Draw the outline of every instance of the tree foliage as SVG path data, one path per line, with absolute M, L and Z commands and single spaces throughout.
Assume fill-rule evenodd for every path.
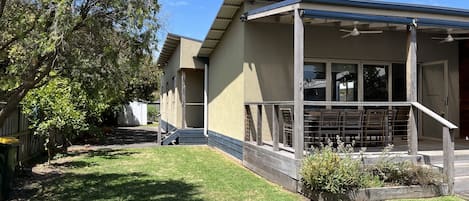
M 143 80 L 139 71 L 152 68 L 152 53 L 157 43 L 157 31 L 159 27 L 157 16 L 160 8 L 157 0 L 15 0 L 0 0 L 0 101 L 6 101 L 6 106 L 0 110 L 0 128 L 5 118 L 14 110 L 29 91 L 37 88 L 42 88 L 34 93 L 45 95 L 40 93 L 58 86 L 58 82 L 41 89 L 55 78 L 60 78 L 60 86 L 66 84 L 79 85 L 81 90 L 88 98 L 98 100 L 103 99 L 105 103 L 125 101 L 130 98 L 139 98 L 132 92 L 142 89 L 139 86 L 149 83 L 134 80 Z M 156 84 L 156 78 L 148 78 L 150 85 Z M 143 75 L 154 75 L 147 73 Z M 128 95 L 133 93 L 134 97 Z

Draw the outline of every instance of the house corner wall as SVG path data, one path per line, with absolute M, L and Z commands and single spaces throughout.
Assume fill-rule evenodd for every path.
M 160 103 L 161 109 L 160 111 L 161 115 L 161 128 L 167 132 L 174 129 L 181 128 L 182 122 L 181 123 L 182 115 L 182 107 L 180 85 L 181 87 L 181 75 L 179 70 L 181 64 L 180 60 L 181 54 L 181 49 L 179 45 L 169 60 L 168 65 L 163 68 L 164 73 L 162 77 L 161 86 L 162 89 L 160 93 L 161 97 Z
M 210 56 L 208 98 L 208 125 L 209 145 L 216 147 L 228 153 L 241 160 L 242 154 L 242 142 L 244 138 L 244 80 L 243 71 L 244 49 L 244 24 L 239 20 L 241 15 L 244 11 L 243 5 L 234 16 L 232 21 L 214 51 Z

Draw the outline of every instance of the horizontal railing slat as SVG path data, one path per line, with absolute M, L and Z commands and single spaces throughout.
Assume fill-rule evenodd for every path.
M 204 106 L 204 103 L 185 103 L 185 105 L 190 106 Z
M 418 109 L 432 118 L 437 121 L 444 126 L 450 129 L 457 129 L 458 127 L 454 124 L 450 122 L 436 113 L 419 103 L 417 102 L 412 102 L 411 104 Z

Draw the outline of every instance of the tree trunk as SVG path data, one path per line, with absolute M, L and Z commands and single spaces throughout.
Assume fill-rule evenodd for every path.
M 27 92 L 32 88 L 28 87 L 21 86 L 12 93 L 8 99 L 6 104 L 0 111 L 0 128 L 2 128 L 4 124 L 6 119 L 14 112 L 15 112 L 19 105 L 20 101 L 24 98 L 27 93 Z
M 22 80 L 22 85 L 15 89 L 8 97 L 6 105 L 0 111 L 0 128 L 2 127 L 9 115 L 16 110 L 22 100 L 27 94 L 30 90 L 36 87 L 41 86 L 40 83 L 42 81 L 48 76 L 52 69 L 55 65 L 55 59 L 57 56 L 57 52 L 54 52 L 47 55 L 39 57 L 37 63 L 33 65 L 31 74 L 27 76 L 30 79 Z M 45 65 L 47 65 L 42 72 L 38 70 L 42 67 L 45 62 L 49 62 Z
M 50 162 L 56 154 L 57 153 L 56 142 L 56 134 L 55 130 L 50 130 L 48 134 L 48 140 L 46 144 L 46 146 L 48 153 L 48 163 L 50 163 Z
M 6 6 L 6 0 L 0 0 L 0 19 L 1 19 L 3 15 L 4 9 Z

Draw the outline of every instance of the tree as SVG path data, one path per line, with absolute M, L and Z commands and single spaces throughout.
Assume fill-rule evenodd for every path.
M 11 112 L 13 112 L 23 98 L 32 90 L 46 85 L 53 79 L 58 77 L 68 78 L 70 83 L 80 83 L 83 91 L 91 96 L 120 97 L 126 93 L 121 90 L 128 87 L 133 73 L 144 67 L 152 66 L 152 53 L 157 43 L 157 31 L 159 27 L 157 17 L 159 10 L 158 0 L 4 0 L 0 0 L 0 100 L 6 101 L 6 105 L 0 110 L 0 127 Z
M 36 135 L 42 136 L 46 141 L 45 146 L 48 152 L 48 158 L 52 159 L 54 155 L 58 152 L 57 147 L 63 147 L 65 151 L 71 136 L 89 128 L 86 121 L 87 112 L 81 109 L 81 107 L 89 107 L 86 95 L 81 89 L 79 84 L 75 83 L 71 83 L 68 79 L 58 78 L 49 82 L 45 85 L 39 88 L 30 91 L 23 101 L 24 103 L 23 111 L 27 114 Z

